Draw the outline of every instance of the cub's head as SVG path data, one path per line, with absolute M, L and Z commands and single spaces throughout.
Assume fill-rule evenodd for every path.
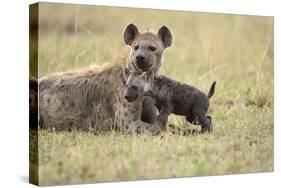
M 149 91 L 152 87 L 154 76 L 152 71 L 141 73 L 134 72 L 125 67 L 123 70 L 123 75 L 125 83 L 125 89 L 126 87 L 124 94 L 125 99 L 129 102 L 132 102 L 139 98 L 143 96 L 145 92 Z
M 133 24 L 129 24 L 125 29 L 123 33 L 123 39 L 125 43 L 131 47 L 131 50 L 129 58 L 128 66 L 133 67 L 135 71 L 139 72 L 154 71 L 154 73 L 157 73 L 160 67 L 162 55 L 164 50 L 172 44 L 172 35 L 168 27 L 164 26 L 160 27 L 156 35 L 150 32 L 139 33 L 138 28 Z

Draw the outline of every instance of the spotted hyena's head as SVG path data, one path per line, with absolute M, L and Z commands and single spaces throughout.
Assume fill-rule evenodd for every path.
M 140 97 L 142 97 L 145 92 L 149 91 L 152 87 L 153 80 L 154 76 L 153 75 L 153 71 L 152 71 L 141 73 L 131 71 L 127 68 L 124 68 L 123 71 L 124 80 L 126 81 L 125 86 L 126 90 L 125 88 L 124 96 L 125 98 L 128 102 L 132 102 L 134 101 Z
M 172 35 L 167 26 L 163 26 L 158 30 L 157 34 L 151 33 L 152 32 L 139 33 L 138 28 L 133 24 L 129 24 L 125 29 L 123 35 L 124 42 L 131 47 L 131 52 L 129 58 L 129 67 L 133 67 L 134 71 L 141 72 L 151 71 L 158 72 L 161 62 L 162 55 L 164 50 L 172 44 Z

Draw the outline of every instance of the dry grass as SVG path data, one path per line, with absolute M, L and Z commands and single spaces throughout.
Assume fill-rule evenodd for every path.
M 214 133 L 187 137 L 171 135 L 165 132 L 162 138 L 156 136 L 142 135 L 122 135 L 115 133 L 104 135 L 93 135 L 89 133 L 75 131 L 55 133 L 44 130 L 39 130 L 39 162 L 40 184 L 44 185 L 143 179 L 240 173 L 269 171 L 273 170 L 273 44 L 273 18 L 231 15 L 130 9 L 110 8 L 104 7 L 40 4 L 40 17 L 39 72 L 40 77 L 50 73 L 110 62 L 119 52 L 123 47 L 121 32 L 126 24 L 134 22 L 143 32 L 147 27 L 156 29 L 163 24 L 167 25 L 173 32 L 174 40 L 173 46 L 164 53 L 165 61 L 160 72 L 169 77 L 195 86 L 206 92 L 214 79 L 218 82 L 215 94 L 211 100 L 211 108 L 209 113 L 213 116 Z M 180 117 L 171 116 L 169 121 L 182 126 L 190 126 Z

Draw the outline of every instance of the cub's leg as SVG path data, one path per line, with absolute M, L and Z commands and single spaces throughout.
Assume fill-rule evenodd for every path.
M 161 128 L 162 129 L 164 129 L 167 121 L 168 120 L 168 116 L 171 114 L 171 110 L 170 112 L 169 108 L 164 108 L 166 107 L 162 108 L 161 108 L 158 117 L 157 115 L 156 126 L 157 126 Z
M 148 96 L 144 96 L 143 102 L 142 105 L 142 110 L 141 119 L 142 121 L 150 124 L 154 124 L 155 123 L 157 118 L 158 110 L 154 104 L 154 99 Z

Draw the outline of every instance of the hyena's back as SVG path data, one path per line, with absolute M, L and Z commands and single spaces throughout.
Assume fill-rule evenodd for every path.
M 40 80 L 39 87 L 39 100 L 40 108 L 39 106 L 40 121 L 43 127 L 54 128 L 57 130 L 63 130 L 72 128 L 83 129 L 87 130 L 92 129 L 99 131 L 106 131 L 112 129 L 114 118 L 114 112 L 116 109 L 116 93 L 120 87 L 121 82 L 120 77 L 122 73 L 122 69 L 119 65 L 108 69 L 99 73 L 96 73 L 89 70 L 79 72 L 67 73 L 47 77 Z

